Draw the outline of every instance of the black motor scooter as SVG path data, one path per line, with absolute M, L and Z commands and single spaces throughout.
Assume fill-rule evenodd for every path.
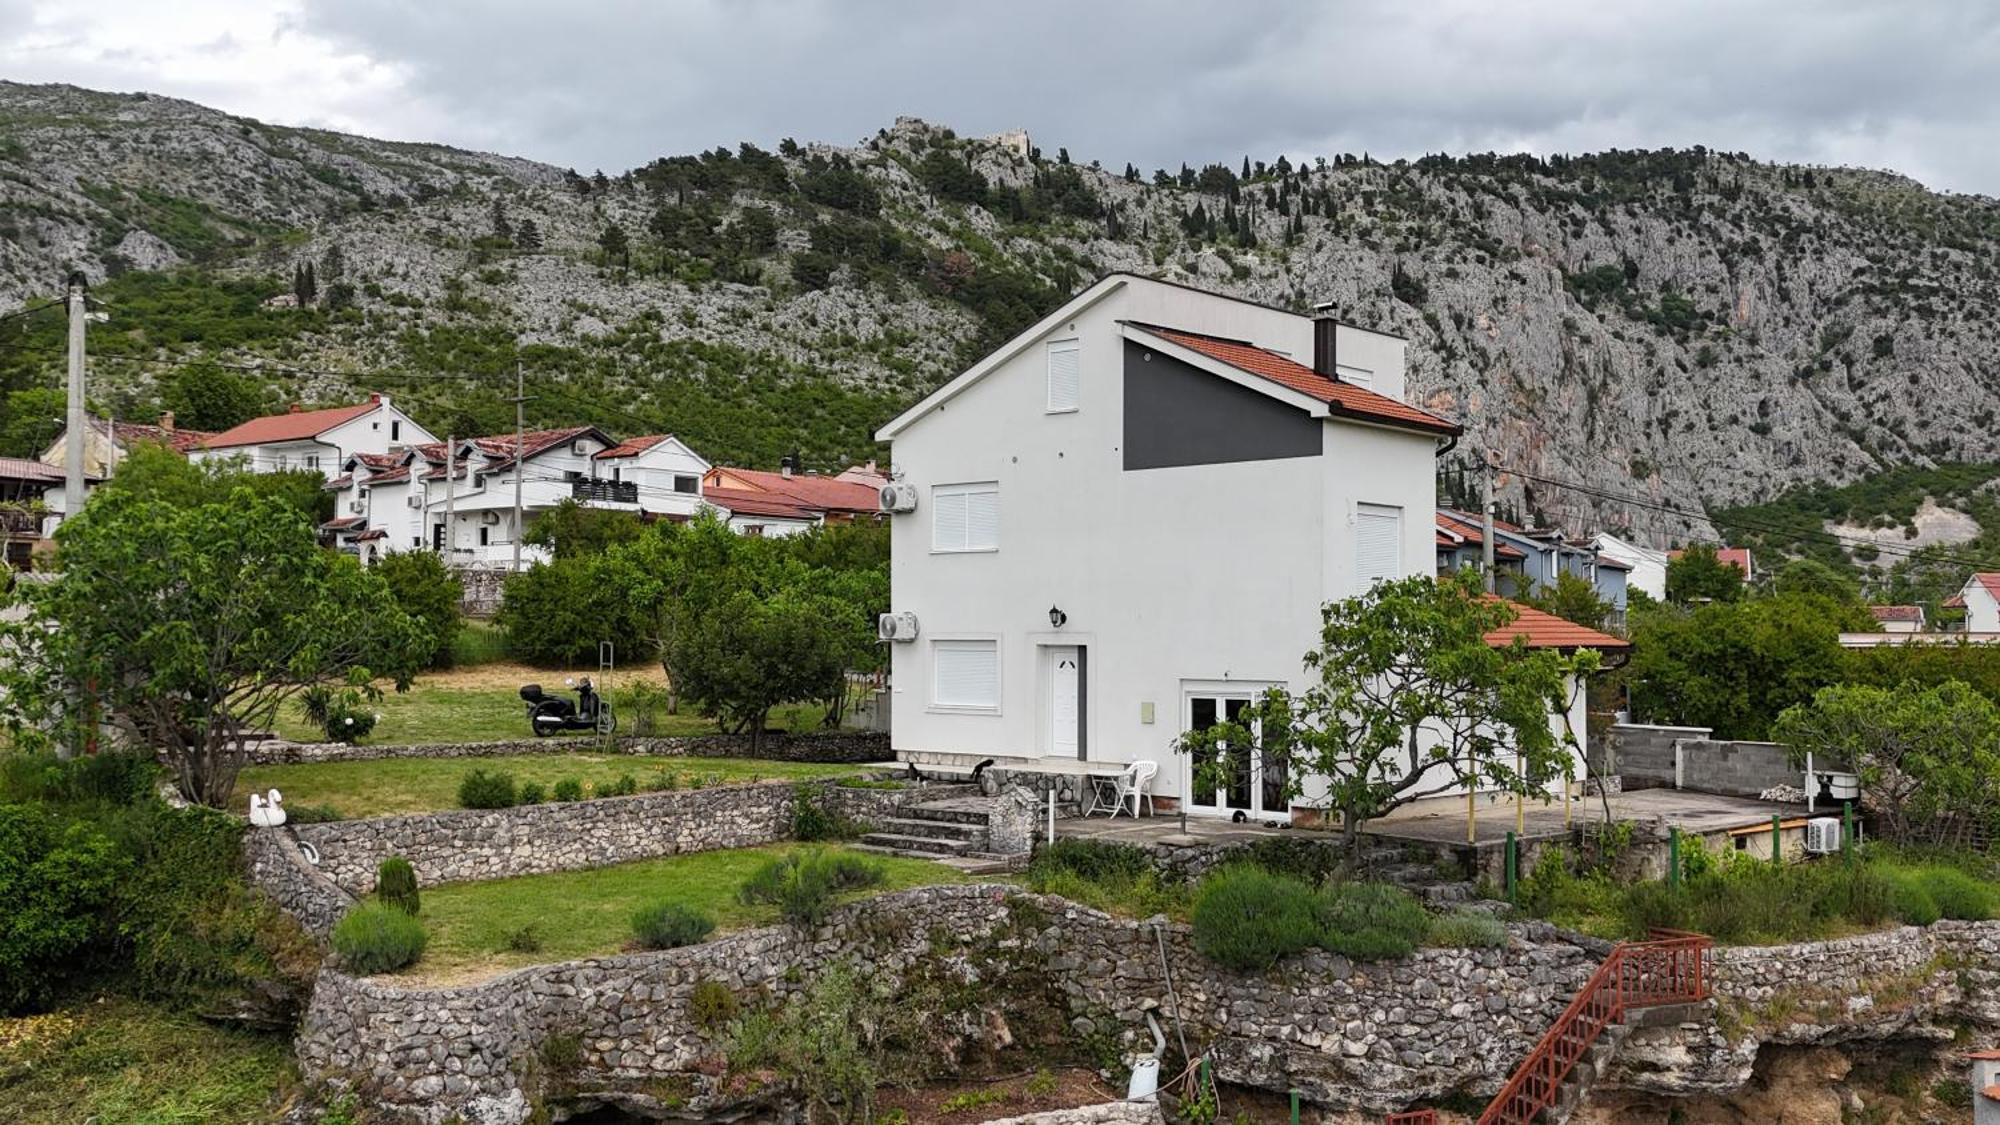
M 591 730 L 607 735 L 616 731 L 616 722 L 611 703 L 599 696 L 588 676 L 579 681 L 565 679 L 565 685 L 577 688 L 577 700 L 574 704 L 566 697 L 545 694 L 539 684 L 523 685 L 519 694 L 526 703 L 529 722 L 536 736 L 545 737 L 562 731 Z

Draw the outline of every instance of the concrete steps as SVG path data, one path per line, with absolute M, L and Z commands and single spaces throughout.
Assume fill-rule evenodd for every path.
M 986 852 L 990 845 L 989 814 L 991 800 L 983 797 L 950 797 L 906 806 L 899 815 L 879 822 L 877 828 L 861 837 L 860 846 L 867 850 L 933 859 L 943 857 L 964 858 Z

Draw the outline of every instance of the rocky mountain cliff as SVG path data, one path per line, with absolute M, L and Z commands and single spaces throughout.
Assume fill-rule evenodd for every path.
M 166 98 L 0 83 L 0 313 L 58 292 L 66 269 L 84 269 L 113 313 L 91 343 L 106 406 L 135 417 L 153 410 L 160 380 L 198 356 L 250 368 L 276 395 L 330 399 L 363 387 L 393 392 L 440 428 L 503 428 L 517 362 L 526 370 L 538 419 L 596 421 L 613 430 L 674 429 L 719 460 L 770 461 L 795 446 L 820 465 L 870 455 L 869 429 L 1094 277 L 1112 269 L 1147 273 L 1300 309 L 1330 301 L 1346 319 L 1408 335 L 1415 396 L 1468 426 L 1461 454 L 1497 448 L 1522 509 L 1575 528 L 1628 526 L 1658 540 L 1687 534 L 1688 521 L 1623 497 L 1684 509 L 1761 500 L 1797 483 L 1849 480 L 1891 465 L 2000 459 L 1993 397 L 2000 386 L 2000 202 L 1932 193 L 1890 173 L 1776 166 L 1713 151 L 1617 152 L 1571 158 L 1441 157 L 1385 166 L 1362 157 L 1123 172 L 1028 148 L 1024 137 L 971 140 L 907 118 L 855 147 L 785 143 L 776 154 L 748 146 L 662 160 L 614 177 L 584 175 L 520 159 L 267 125 Z M 0 321 L 0 369 L 8 388 L 52 383 L 59 370 L 59 316 Z M 306 308 L 266 307 L 313 265 Z M 1527 478 L 1581 483 L 1618 500 Z

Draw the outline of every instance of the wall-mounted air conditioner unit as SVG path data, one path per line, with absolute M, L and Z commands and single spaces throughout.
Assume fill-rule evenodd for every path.
M 424 505 L 424 497 L 420 494 L 414 494 L 406 498 L 406 506 L 412 509 L 421 509 Z
M 1841 848 L 1842 822 L 1836 818 L 1826 817 L 1808 820 L 1806 828 L 1805 849 L 1809 854 L 1822 855 L 1838 853 Z
M 891 513 L 907 513 L 915 510 L 918 502 L 918 493 L 914 486 L 898 482 L 882 485 L 879 491 L 879 506 L 881 511 Z
M 579 456 L 588 456 L 589 450 L 587 443 L 581 440 L 573 442 L 571 446 L 571 454 Z
M 361 514 L 365 512 L 366 508 L 366 504 L 360 499 L 350 501 L 348 508 L 349 512 L 355 514 Z
M 885 642 L 907 643 L 915 641 L 919 633 L 918 619 L 914 613 L 885 613 L 878 616 L 878 639 Z

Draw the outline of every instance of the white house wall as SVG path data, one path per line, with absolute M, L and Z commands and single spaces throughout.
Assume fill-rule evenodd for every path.
M 2000 632 L 2000 604 L 1986 588 L 1975 579 L 1966 586 L 1964 594 L 1967 612 L 1966 632 Z
M 1049 752 L 1048 675 L 1041 645 L 1085 644 L 1085 737 L 1091 761 L 1160 761 L 1159 794 L 1184 793 L 1184 764 L 1171 755 L 1188 690 L 1204 682 L 1257 687 L 1299 681 L 1302 655 L 1316 643 L 1320 603 L 1357 590 L 1352 524 L 1356 501 L 1402 507 L 1403 574 L 1429 573 L 1433 566 L 1434 440 L 1424 435 L 1322 422 L 1323 456 L 1125 471 L 1122 464 L 1124 352 L 1120 318 L 1253 341 L 1311 363 L 1310 320 L 1132 278 L 1123 290 L 1088 308 L 895 437 L 894 459 L 920 493 L 918 509 L 892 520 L 893 609 L 918 614 L 922 636 L 916 643 L 893 645 L 894 748 L 1035 757 Z M 932 642 L 959 637 L 999 639 L 1001 707 L 994 713 L 959 713 L 932 706 Z M 932 485 L 999 481 L 999 547 L 991 553 L 932 553 Z M 1079 410 L 1047 414 L 1044 341 L 1073 335 L 1081 341 Z M 1060 631 L 1049 624 L 1052 606 L 1068 615 Z

